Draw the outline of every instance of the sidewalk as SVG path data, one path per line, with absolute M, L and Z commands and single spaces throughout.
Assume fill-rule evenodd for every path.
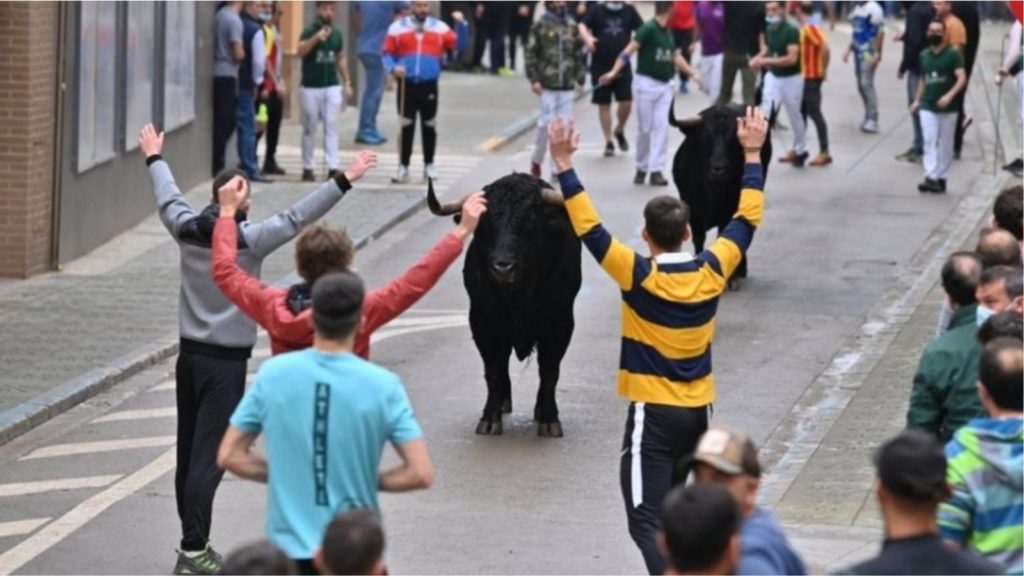
M 0 364 L 5 368 L 0 380 L 0 444 L 177 351 L 177 317 L 179 276 L 177 248 L 155 215 L 86 256 L 66 265 L 64 271 L 0 284 Z M 437 163 L 441 176 L 435 184 L 440 193 L 467 174 L 486 156 L 476 147 L 536 112 L 536 104 L 525 79 L 447 73 L 442 79 Z M 414 182 L 403 186 L 389 185 L 396 168 L 394 92 L 386 93 L 379 120 L 380 130 L 393 139 L 378 149 L 381 156 L 379 169 L 367 176 L 325 219 L 330 225 L 346 227 L 359 248 L 423 206 L 426 185 L 418 180 L 422 157 L 413 155 Z M 254 186 L 254 221 L 284 209 L 319 185 L 299 182 L 301 129 L 297 119 L 284 122 L 277 160 L 290 173 L 271 184 Z M 293 250 L 289 244 L 265 260 L 262 275 L 265 281 L 287 280 L 292 268 Z M 340 118 L 342 160 L 346 163 L 356 147 L 352 144 L 359 110 L 350 108 Z M 197 211 L 209 201 L 209 181 L 186 193 Z M 317 161 L 322 163 L 322 141 L 318 143 Z M 139 194 L 152 195 L 151 189 L 138 190 Z M 173 171 L 175 158 L 168 158 Z
M 1000 57 L 1001 37 L 1008 26 L 985 24 L 982 29 L 982 40 L 968 92 L 968 109 L 975 122 L 965 139 L 964 160 L 954 165 L 953 172 L 963 171 L 968 158 L 980 154 L 980 171 L 971 181 L 970 190 L 919 250 L 890 293 L 877 304 L 860 329 L 836 355 L 761 449 L 761 458 L 771 471 L 762 482 L 760 497 L 763 505 L 774 507 L 794 545 L 803 554 L 811 573 L 832 572 L 877 554 L 883 527 L 872 489 L 875 473 L 870 458 L 881 443 L 903 430 L 913 376 L 923 347 L 934 337 L 942 293 L 938 273 L 950 251 L 974 248 L 980 229 L 989 222 L 991 203 L 997 190 L 1012 183 L 1013 177 L 997 168 L 1020 150 L 1020 102 L 1013 90 L 1003 88 L 1001 96 L 991 80 Z M 995 110 L 1001 104 L 998 138 L 1010 157 L 1006 160 L 992 154 L 996 147 Z

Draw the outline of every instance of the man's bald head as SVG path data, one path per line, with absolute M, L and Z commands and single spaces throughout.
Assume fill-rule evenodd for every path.
M 1002 265 L 1014 267 L 1021 267 L 1021 249 L 1017 238 L 1009 231 L 999 228 L 989 228 L 982 233 L 975 251 L 981 256 L 985 269 Z
M 981 276 L 983 267 L 981 258 L 973 252 L 961 251 L 950 255 L 943 267 L 941 275 L 943 288 L 955 305 L 960 306 L 970 305 L 976 301 L 975 293 Z

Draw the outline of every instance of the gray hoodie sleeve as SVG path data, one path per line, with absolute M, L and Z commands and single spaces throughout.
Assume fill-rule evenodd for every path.
M 158 206 L 158 212 L 162 222 L 174 238 L 178 240 L 180 225 L 187 221 L 195 216 L 195 212 L 178 187 L 175 181 L 168 164 L 157 154 L 147 159 L 148 168 Z
M 338 178 L 328 180 L 318 189 L 300 200 L 289 208 L 260 222 L 242 225 L 241 230 L 247 245 L 254 255 L 260 258 L 264 258 L 282 245 L 294 238 L 304 227 L 321 218 L 341 199 L 351 186 L 345 177 L 339 174 Z

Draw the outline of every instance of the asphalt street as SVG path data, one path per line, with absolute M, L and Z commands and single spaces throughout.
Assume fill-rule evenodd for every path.
M 473 432 L 486 396 L 481 364 L 466 325 L 467 301 L 457 263 L 433 292 L 404 317 L 379 332 L 372 359 L 402 375 L 422 425 L 437 469 L 436 486 L 427 492 L 382 497 L 391 573 L 639 573 L 644 564 L 628 536 L 618 481 L 618 458 L 627 403 L 613 392 L 619 342 L 619 292 L 585 252 L 582 288 L 576 303 L 577 330 L 563 365 L 558 397 L 565 438 L 538 438 L 531 417 L 537 380 L 535 361 L 512 365 L 514 413 L 505 420 L 504 436 L 476 436 Z M 962 201 L 980 170 L 984 154 L 974 136 L 951 177 L 949 195 L 924 197 L 915 190 L 921 168 L 891 160 L 909 141 L 909 122 L 892 58 L 880 73 L 883 134 L 865 135 L 856 130 L 860 112 L 851 70 L 835 63 L 825 102 L 837 162 L 828 168 L 799 170 L 773 163 L 768 179 L 766 222 L 755 238 L 748 282 L 721 300 L 714 353 L 718 390 L 713 422 L 744 428 L 760 443 L 769 438 L 849 338 L 860 331 L 869 312 L 905 273 L 906 266 Z M 0 448 L 0 573 L 159 574 L 171 571 L 178 534 L 173 491 L 174 397 L 171 361 L 160 364 Z M 575 109 L 585 137 L 576 168 L 611 231 L 640 250 L 641 210 L 647 199 L 674 190 L 633 186 L 631 155 L 603 158 L 595 110 L 583 101 Z M 360 252 L 355 265 L 371 287 L 399 274 L 454 224 L 421 212 Z M 215 503 L 213 544 L 224 552 L 262 536 L 265 488 L 228 477 Z M 528 169 L 529 135 L 499 155 L 492 155 L 450 186 L 446 197 L 473 190 L 513 170 Z M 678 97 L 678 114 L 695 113 L 707 102 L 700 94 Z M 778 154 L 787 147 L 791 132 L 775 133 Z M 270 353 L 263 337 L 251 368 Z M 672 134 L 672 151 L 682 135 Z

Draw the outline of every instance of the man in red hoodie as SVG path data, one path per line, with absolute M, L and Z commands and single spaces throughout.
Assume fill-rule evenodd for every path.
M 234 214 L 247 195 L 243 178 L 228 183 L 219 193 L 221 210 L 213 235 L 213 279 L 223 293 L 246 314 L 268 331 L 271 341 L 271 350 L 274 355 L 306 348 L 313 343 L 313 326 L 310 318 L 312 286 L 317 279 L 327 273 L 347 270 L 352 263 L 353 246 L 346 233 L 319 225 L 309 227 L 299 236 L 296 246 L 296 265 L 303 282 L 286 289 L 265 285 L 258 279 L 245 272 L 237 263 L 237 227 L 234 221 Z M 460 255 L 465 241 L 474 231 L 487 206 L 482 191 L 470 196 L 463 206 L 460 224 L 445 236 L 419 261 L 398 278 L 366 295 L 361 323 L 356 336 L 354 351 L 361 358 L 368 358 L 371 334 L 412 306 L 433 287 L 447 269 Z M 354 162 L 345 175 L 352 183 L 360 178 L 365 169 Z

